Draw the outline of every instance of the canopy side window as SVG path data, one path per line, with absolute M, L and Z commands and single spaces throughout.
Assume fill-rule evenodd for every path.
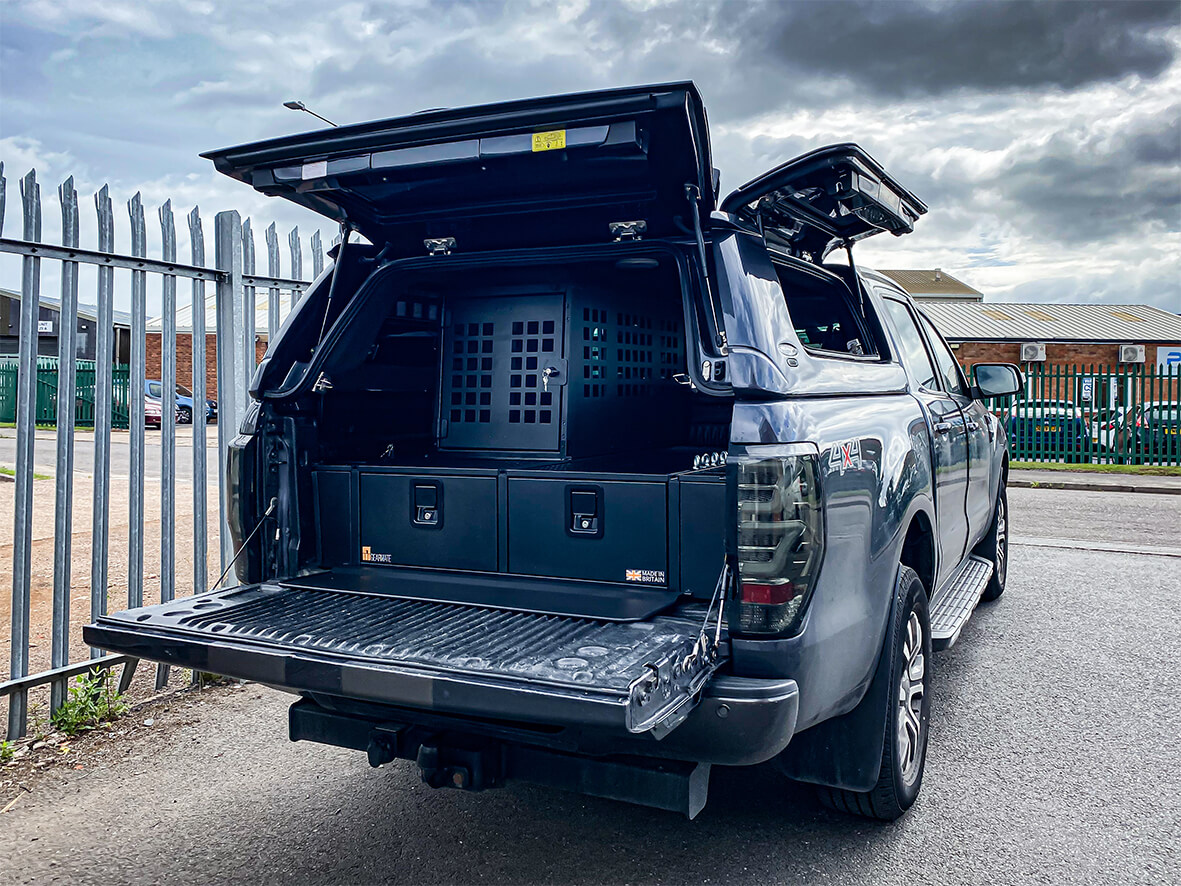
M 859 316 L 859 310 L 843 281 L 820 279 L 776 260 L 774 265 L 796 333 L 801 343 L 810 352 L 848 357 L 878 357 L 879 349 L 876 339 Z

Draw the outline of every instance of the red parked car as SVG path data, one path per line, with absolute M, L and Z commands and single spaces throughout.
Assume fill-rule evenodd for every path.
M 151 398 L 145 398 L 144 403 L 144 422 L 147 427 L 161 428 L 162 424 L 162 401 Z

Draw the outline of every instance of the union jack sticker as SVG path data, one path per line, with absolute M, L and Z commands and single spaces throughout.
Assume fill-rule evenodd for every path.
M 634 582 L 658 584 L 663 584 L 667 581 L 665 571 L 655 570 L 625 569 L 625 580 L 629 582 Z

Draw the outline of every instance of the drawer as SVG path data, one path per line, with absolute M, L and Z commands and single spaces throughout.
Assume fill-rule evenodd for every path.
M 358 560 L 361 564 L 388 564 L 488 571 L 496 571 L 498 564 L 497 485 L 495 477 L 455 476 L 428 472 L 420 475 L 360 473 L 360 524 Z
M 605 581 L 667 587 L 668 551 L 667 482 L 655 481 L 581 481 L 567 477 L 559 479 L 509 478 L 508 485 L 508 570 L 515 573 Z

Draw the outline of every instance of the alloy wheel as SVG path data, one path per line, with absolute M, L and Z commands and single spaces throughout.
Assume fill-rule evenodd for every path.
M 924 752 L 923 739 L 922 709 L 925 689 L 925 662 L 923 628 L 917 612 L 911 611 L 907 624 L 903 653 L 903 665 L 898 694 L 898 745 L 899 763 L 905 784 L 912 784 L 920 770 Z
M 1003 496 L 998 499 L 996 519 L 996 531 L 995 540 L 996 544 L 995 559 L 995 567 L 997 580 L 1002 589 L 1005 583 L 1007 563 L 1007 517 L 1005 507 L 1005 500 Z

